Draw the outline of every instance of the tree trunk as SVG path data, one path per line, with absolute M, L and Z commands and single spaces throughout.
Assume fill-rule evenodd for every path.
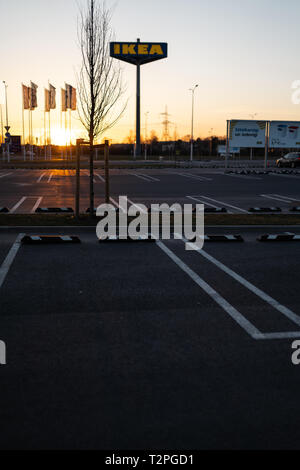
M 90 217 L 93 218 L 94 216 L 94 145 L 93 138 L 90 138 L 90 154 L 89 158 L 90 168 Z

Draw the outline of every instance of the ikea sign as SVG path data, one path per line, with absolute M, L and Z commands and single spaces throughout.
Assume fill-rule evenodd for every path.
M 139 42 L 135 43 L 121 42 L 111 42 L 110 45 L 110 56 L 117 59 L 136 65 L 141 65 L 149 63 L 158 60 L 162 59 L 167 58 L 168 54 L 168 43 L 145 43 Z

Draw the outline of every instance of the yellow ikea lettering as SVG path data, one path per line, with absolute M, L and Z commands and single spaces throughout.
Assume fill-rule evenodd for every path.
M 141 55 L 148 55 L 148 45 L 138 45 L 138 54 Z
M 163 55 L 162 47 L 159 45 L 152 45 L 150 52 L 150 55 L 154 55 L 155 54 L 159 55 Z
M 114 47 L 114 53 L 116 54 L 120 54 L 120 44 L 115 44 Z
M 135 46 L 134 44 L 128 45 L 129 44 L 124 44 L 123 47 L 123 54 L 127 54 L 136 55 Z

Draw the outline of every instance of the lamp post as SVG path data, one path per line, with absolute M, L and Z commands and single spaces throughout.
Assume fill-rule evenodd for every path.
M 6 82 L 4 80 L 3 82 L 5 89 L 5 97 L 6 115 L 6 127 L 5 125 L 6 133 L 6 139 L 7 137 L 6 145 L 6 149 L 8 160 L 9 162 L 10 158 L 10 151 L 9 147 L 10 141 L 9 143 L 10 137 L 9 132 L 10 128 L 8 118 L 8 107 L 7 90 L 8 86 Z
M 258 113 L 253 113 L 255 114 L 249 114 L 249 116 L 250 116 L 252 120 L 254 120 Z M 253 158 L 253 148 L 251 148 L 250 151 L 250 159 L 252 162 Z
M 199 85 L 197 84 L 192 88 L 188 90 L 192 92 L 192 115 L 191 134 L 191 152 L 190 159 L 192 163 L 193 161 L 194 147 L 193 143 L 194 139 L 194 95 L 196 88 L 198 88 Z
M 146 112 L 145 115 L 145 162 L 147 159 L 147 139 L 148 137 L 147 132 L 148 118 L 149 112 Z

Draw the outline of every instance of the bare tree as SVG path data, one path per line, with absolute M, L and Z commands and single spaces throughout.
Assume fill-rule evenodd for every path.
M 94 145 L 95 139 L 114 126 L 124 112 L 127 103 L 114 115 L 114 110 L 124 93 L 121 69 L 117 62 L 110 57 L 110 43 L 113 39 L 113 32 L 111 26 L 111 13 L 101 0 L 87 0 L 87 5 L 81 9 L 79 19 L 78 31 L 79 41 L 82 59 L 82 65 L 78 77 L 79 115 L 80 119 L 88 134 L 90 146 L 90 206 L 91 216 L 94 212 Z

